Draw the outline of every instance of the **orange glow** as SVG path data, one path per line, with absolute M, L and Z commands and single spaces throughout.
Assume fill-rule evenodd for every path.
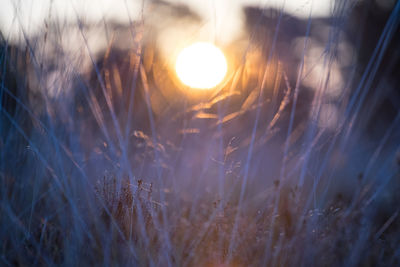
M 186 85 L 192 88 L 201 89 L 209 89 L 217 86 L 224 78 L 227 72 L 227 62 L 225 57 L 221 50 L 212 44 L 200 42 L 191 45 L 183 49 L 179 54 L 177 58 L 175 68 L 178 78 Z

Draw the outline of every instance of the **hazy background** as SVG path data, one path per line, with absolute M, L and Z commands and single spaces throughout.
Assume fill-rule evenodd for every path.
M 21 26 L 28 34 L 34 34 L 44 29 L 44 21 L 51 19 L 55 19 L 70 22 L 76 22 L 76 16 L 80 16 L 88 23 L 96 23 L 106 19 L 120 23 L 129 23 L 129 21 L 140 19 L 143 13 L 145 18 L 147 15 L 152 13 L 152 4 L 166 3 L 187 5 L 194 12 L 199 14 L 204 24 L 202 26 L 210 35 L 210 37 L 215 36 L 225 42 L 231 41 L 239 35 L 243 29 L 244 23 L 242 9 L 245 6 L 255 6 L 261 8 L 272 8 L 281 9 L 286 13 L 302 18 L 313 17 L 326 17 L 331 16 L 333 0 L 321 0 L 317 1 L 305 0 L 289 0 L 285 1 L 273 0 L 225 0 L 213 1 L 209 0 L 165 1 L 115 0 L 88 0 L 84 1 L 74 0 L 70 1 L 56 0 L 45 0 L 41 1 L 35 0 L 20 1 L 16 0 L 1 0 L 0 21 L 0 28 L 7 36 L 10 32 L 12 40 L 21 34 Z M 390 0 L 377 1 L 380 2 L 390 2 Z

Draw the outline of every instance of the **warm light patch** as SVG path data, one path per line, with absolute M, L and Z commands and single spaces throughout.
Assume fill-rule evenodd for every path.
M 178 56 L 176 62 L 176 73 L 180 80 L 186 85 L 192 88 L 203 89 L 208 89 L 217 86 L 224 78 L 227 72 L 227 63 L 224 55 L 220 49 L 210 43 L 204 43 L 200 42 L 191 45 L 183 49 Z

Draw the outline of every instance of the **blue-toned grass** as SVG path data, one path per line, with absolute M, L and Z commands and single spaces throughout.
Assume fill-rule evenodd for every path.
M 336 1 L 331 18 L 297 19 L 280 10 L 267 10 L 251 7 L 245 9 L 247 32 L 244 37 L 225 49 L 233 59 L 230 76 L 218 92 L 185 94 L 174 80 L 156 41 L 158 32 L 146 23 L 146 18 L 125 26 L 103 21 L 101 25 L 85 25 L 78 15 L 74 24 L 67 25 L 49 20 L 42 32 L 32 37 L 22 26 L 20 42 L 9 42 L 9 36 L 0 34 L 0 265 L 139 266 L 324 266 L 339 265 L 394 266 L 400 264 L 399 175 L 400 123 L 398 83 L 400 1 L 390 11 L 374 14 L 375 2 Z M 103 51 L 93 50 L 92 38 L 105 35 L 107 43 Z M 80 39 L 72 53 L 62 42 L 74 33 Z M 371 17 L 377 20 L 374 37 L 369 31 Z M 130 42 L 129 50 L 118 47 L 120 41 Z

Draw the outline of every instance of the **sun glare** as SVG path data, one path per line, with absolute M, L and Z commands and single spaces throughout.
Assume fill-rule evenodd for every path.
M 191 45 L 183 49 L 178 56 L 176 62 L 176 66 L 175 66 L 177 75 L 181 82 L 192 88 L 201 89 L 209 89 L 218 85 L 224 78 L 227 72 L 227 64 L 225 56 L 219 48 L 210 43 L 199 42 Z

